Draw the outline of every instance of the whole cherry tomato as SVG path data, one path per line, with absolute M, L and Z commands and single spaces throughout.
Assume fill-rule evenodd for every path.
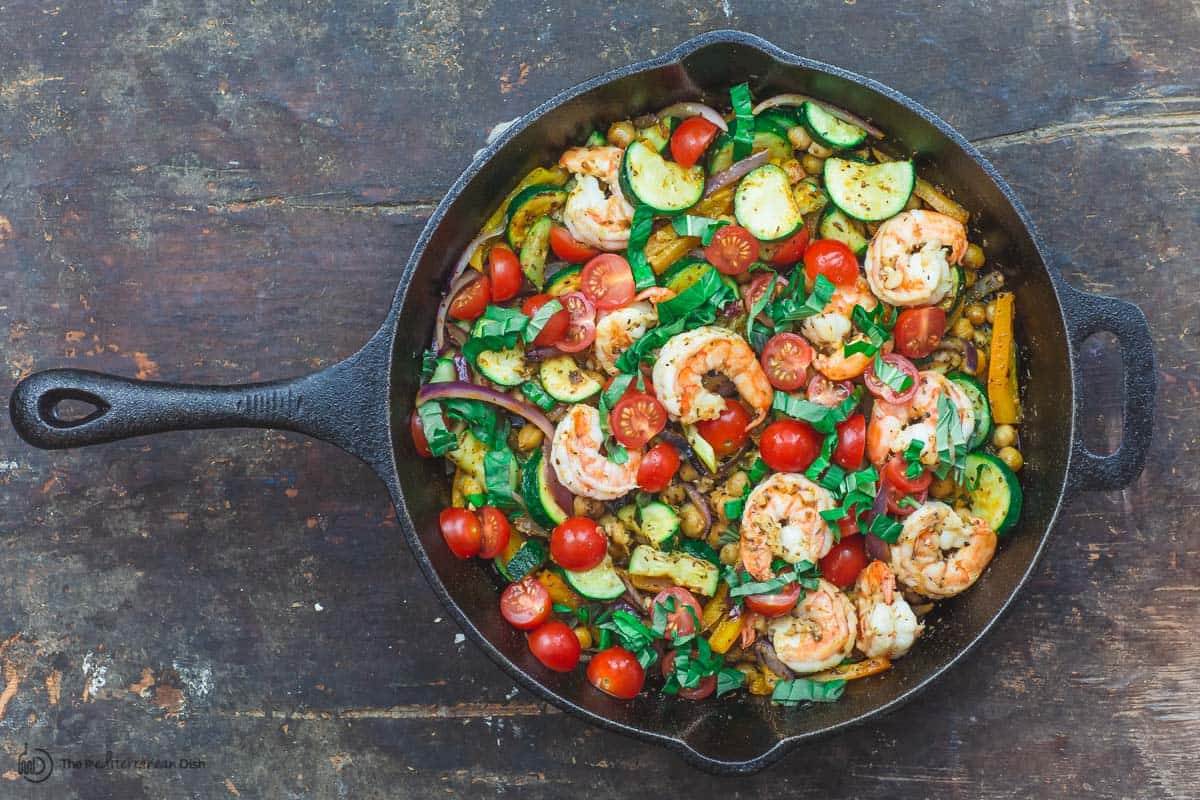
M 480 521 L 475 514 L 464 508 L 447 508 L 439 514 L 439 524 L 441 532 L 449 548 L 454 555 L 463 559 L 477 556 L 482 546 L 482 534 Z
M 802 472 L 810 466 L 821 452 L 822 437 L 807 422 L 791 419 L 782 419 L 771 423 L 764 429 L 760 441 L 760 452 L 763 459 L 770 468 L 779 472 Z
M 665 442 L 661 442 L 648 449 L 642 459 L 637 475 L 638 486 L 644 491 L 652 493 L 661 492 L 667 487 L 679 468 L 681 461 L 679 453 L 675 447 Z
M 854 414 L 837 425 L 838 444 L 833 454 L 833 462 L 844 469 L 853 471 L 859 469 L 862 463 L 865 451 L 866 437 L 866 421 L 863 414 Z
M 572 517 L 555 527 L 550 537 L 550 554 L 554 562 L 565 569 L 573 571 L 586 571 L 599 565 L 604 559 L 607 549 L 607 538 L 594 520 L 586 517 Z
M 734 452 L 743 446 L 749 437 L 747 428 L 752 418 L 741 403 L 729 397 L 725 403 L 725 407 L 716 419 L 700 421 L 696 425 L 697 432 L 711 445 L 716 456 L 722 457 Z
M 491 297 L 494 302 L 501 302 L 511 299 L 519 293 L 523 280 L 523 274 L 519 260 L 515 253 L 508 247 L 498 243 L 492 249 L 489 256 L 488 269 L 488 274 L 491 284 Z
M 819 562 L 819 567 L 823 577 L 840 588 L 845 588 L 854 583 L 859 573 L 869 562 L 865 549 L 865 541 L 862 535 L 856 534 L 841 539 Z
M 859 276 L 858 260 L 852 250 L 842 242 L 831 239 L 821 239 L 810 243 L 804 253 L 805 273 L 810 284 L 815 280 L 818 274 L 822 274 L 837 286 L 852 286 Z
M 541 624 L 528 635 L 529 647 L 533 654 L 543 665 L 552 670 L 560 672 L 568 672 L 574 669 L 580 661 L 581 645 L 573 630 L 560 620 L 551 620 Z
M 677 163 L 686 168 L 694 166 L 716 136 L 718 130 L 717 126 L 702 117 L 696 116 L 685 120 L 677 127 L 670 139 L 670 148 L 672 156 Z
M 631 699 L 637 696 L 643 688 L 645 677 L 644 669 L 633 654 L 627 650 L 618 646 L 614 646 L 595 654 L 589 663 L 587 669 L 588 680 L 596 688 L 614 697 L 621 699 Z

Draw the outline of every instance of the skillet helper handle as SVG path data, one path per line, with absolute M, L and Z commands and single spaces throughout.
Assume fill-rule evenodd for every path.
M 1072 462 L 1068 486 L 1070 491 L 1113 490 L 1124 488 L 1137 478 L 1144 466 L 1152 435 L 1157 376 L 1151 336 L 1146 317 L 1138 306 L 1116 298 L 1085 293 L 1063 284 L 1062 298 L 1068 318 L 1071 348 L 1077 353 L 1082 342 L 1092 334 L 1103 331 L 1114 334 L 1119 343 L 1124 375 L 1122 406 L 1122 439 L 1117 451 L 1103 456 L 1092 453 L 1077 435 L 1072 444 Z M 1076 386 L 1083 380 L 1076 360 Z
M 386 356 L 380 343 L 375 340 L 354 355 L 319 372 L 295 378 L 263 383 L 227 386 L 191 385 L 139 380 L 79 369 L 54 369 L 36 373 L 19 382 L 10 400 L 10 414 L 15 429 L 26 442 L 43 449 L 73 448 L 168 431 L 242 427 L 283 429 L 307 434 L 339 446 L 375 467 L 384 467 L 391 456 L 387 420 Z M 81 416 L 64 416 L 61 405 L 68 400 L 81 401 L 92 408 Z

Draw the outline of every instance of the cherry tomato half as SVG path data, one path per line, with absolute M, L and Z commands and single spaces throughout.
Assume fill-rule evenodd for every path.
M 810 243 L 804 253 L 805 273 L 809 284 L 815 281 L 818 274 L 822 274 L 837 286 L 852 286 L 859 276 L 858 260 L 852 250 L 842 242 L 832 239 L 821 239 Z
M 433 456 L 428 441 L 423 429 L 423 424 L 416 409 L 414 409 L 410 417 L 410 433 L 413 440 L 414 446 L 420 456 L 428 458 Z M 446 417 L 443 413 L 443 421 Z
M 553 314 L 532 342 L 533 346 L 547 346 L 554 345 L 562 339 L 567 332 L 570 322 L 570 315 L 565 308 Z M 522 312 L 527 316 L 531 317 L 542 307 L 554 299 L 549 294 L 538 294 L 526 299 L 522 305 Z
M 498 509 L 491 506 L 484 506 L 477 511 L 481 523 L 482 545 L 477 555 L 481 558 L 488 559 L 496 558 L 508 545 L 511 533 L 509 519 Z
M 439 514 L 439 524 L 441 532 L 451 552 L 459 558 L 464 559 L 478 555 L 482 545 L 482 534 L 480 521 L 475 514 L 464 508 L 446 508 Z
M 595 521 L 586 517 L 572 517 L 555 527 L 550 538 L 550 554 L 554 562 L 565 569 L 573 571 L 584 571 L 597 566 L 603 561 L 607 550 L 607 538 Z
M 668 638 L 677 633 L 682 636 L 693 633 L 702 613 L 702 606 L 692 593 L 686 589 L 677 586 L 664 589 L 657 594 L 653 600 L 652 609 L 659 605 L 668 606 L 668 598 L 674 598 L 674 611 L 667 613 L 666 634 Z
M 771 264 L 784 266 L 794 264 L 802 260 L 809 245 L 809 232 L 806 225 L 796 233 L 782 242 L 772 243 L 763 246 L 761 252 L 764 260 Z
M 646 393 L 638 391 L 628 391 L 614 406 L 611 412 L 609 421 L 610 429 L 619 443 L 628 448 L 639 449 L 665 428 L 667 421 L 667 411 L 657 399 Z
M 636 294 L 636 288 L 632 270 L 627 260 L 618 254 L 604 253 L 593 258 L 586 263 L 581 274 L 581 290 L 593 303 L 598 310 L 613 310 L 628 304 Z
M 756 276 L 746 287 L 743 291 L 743 300 L 746 311 L 749 313 L 765 292 L 773 278 L 775 282 L 773 296 L 778 294 L 787 282 L 783 277 L 772 271 L 764 271 Z
M 853 384 L 847 381 L 839 382 L 834 382 L 820 374 L 815 374 L 807 386 L 806 396 L 809 401 L 832 408 L 838 405 L 853 394 L 854 390 Z
M 885 494 L 887 513 L 897 516 L 906 516 L 914 512 L 918 507 L 926 502 L 928 498 L 928 490 L 924 489 L 911 492 L 906 492 L 890 484 L 885 484 L 883 489 Z M 910 502 L 904 502 L 906 497 Z
M 712 123 L 702 117 L 696 116 L 685 120 L 679 125 L 671 136 L 670 147 L 672 156 L 677 163 L 686 168 L 694 166 L 717 134 L 718 128 Z
M 928 470 L 924 468 L 918 476 L 910 479 L 907 475 L 908 464 L 901 454 L 895 454 L 887 463 L 883 471 L 883 480 L 898 489 L 903 493 L 912 493 L 927 489 L 931 483 L 934 475 Z
M 552 228 L 550 236 L 550 248 L 558 259 L 573 263 L 583 263 L 600 254 L 600 251 L 579 243 L 566 227 L 556 225 Z
M 711 445 L 717 457 L 723 457 L 741 448 L 749 438 L 747 427 L 752 419 L 749 413 L 741 403 L 732 399 L 726 399 L 725 406 L 718 418 L 696 422 L 697 432 Z
M 555 345 L 561 351 L 571 353 L 579 352 L 591 346 L 595 339 L 596 331 L 595 321 L 596 313 L 594 305 L 580 292 L 571 292 L 558 298 L 569 317 L 568 330 Z
M 595 654 L 589 663 L 587 669 L 588 680 L 596 688 L 614 697 L 621 699 L 631 699 L 637 696 L 643 688 L 645 677 L 644 669 L 631 652 L 618 646 L 614 646 Z
M 919 383 L 918 369 L 905 357 L 895 353 L 888 353 L 879 357 L 883 362 L 890 365 L 910 378 L 909 387 L 901 391 L 896 391 L 877 377 L 875 371 L 875 360 L 871 362 L 864 373 L 863 378 L 866 388 L 874 395 L 885 402 L 895 404 L 901 404 L 906 403 L 914 397 L 917 391 Z
M 663 491 L 669 484 L 676 473 L 681 463 L 679 454 L 675 447 L 665 442 L 660 442 L 649 449 L 644 455 L 637 474 L 637 481 L 639 488 L 646 492 L 655 493 Z
M 741 226 L 729 224 L 720 228 L 714 234 L 711 242 L 704 250 L 706 260 L 723 274 L 733 276 L 745 272 L 757 259 L 759 251 L 759 244 L 756 238 L 747 230 Z
M 751 595 L 745 596 L 745 604 L 751 610 L 765 617 L 777 617 L 787 613 L 794 607 L 801 597 L 801 588 L 798 584 L 793 582 L 784 587 L 781 591 L 775 593 Z
M 823 577 L 840 588 L 845 588 L 854 583 L 859 573 L 869 562 L 865 549 L 865 541 L 862 535 L 856 534 L 841 539 L 819 562 L 819 567 Z
M 652 379 L 649 374 L 648 369 L 644 364 L 643 369 L 643 384 L 645 388 L 645 392 L 652 397 L 656 397 Z M 632 392 L 639 391 L 636 379 L 629 383 L 629 385 L 622 397 Z M 609 377 L 604 384 L 602 391 L 606 392 L 618 376 L 614 375 Z
M 543 665 L 552 670 L 560 672 L 568 672 L 576 667 L 580 659 L 581 645 L 573 630 L 560 620 L 550 620 L 542 624 L 531 632 L 528 636 L 529 647 L 533 654 Z
M 684 699 L 696 701 L 702 700 L 712 695 L 717 687 L 717 678 L 714 674 L 701 678 L 697 686 L 690 688 L 680 687 L 677 694 Z M 671 650 L 665 656 L 661 665 L 661 671 L 665 680 L 675 671 L 676 650 Z
M 791 419 L 782 419 L 771 423 L 764 429 L 760 441 L 761 456 L 768 466 L 778 472 L 802 472 L 815 460 L 821 451 L 822 438 L 807 422 Z
M 865 451 L 866 423 L 864 415 L 860 414 L 854 414 L 837 425 L 838 444 L 833 454 L 833 462 L 844 469 L 853 471 L 859 469 L 862 463 Z
M 530 630 L 539 626 L 549 618 L 552 610 L 552 599 L 546 587 L 531 576 L 509 585 L 501 594 L 500 605 L 501 614 L 510 625 L 521 630 Z
M 807 375 L 807 369 L 813 358 L 813 349 L 803 337 L 794 333 L 787 332 L 774 335 L 765 344 L 760 359 L 766 376 L 773 387 L 786 391 L 794 391 L 804 385 Z
M 490 300 L 490 282 L 487 276 L 482 275 L 461 289 L 452 301 L 448 311 L 449 316 L 457 320 L 470 321 L 475 320 L 483 314 Z
M 488 273 L 491 283 L 491 294 L 493 302 L 503 302 L 516 296 L 520 290 L 523 280 L 523 274 L 518 257 L 510 248 L 504 245 L 498 244 L 491 249 L 488 264 Z
M 894 330 L 895 346 L 898 353 L 911 359 L 926 357 L 936 349 L 941 341 L 946 322 L 946 312 L 938 306 L 906 309 L 899 314 Z

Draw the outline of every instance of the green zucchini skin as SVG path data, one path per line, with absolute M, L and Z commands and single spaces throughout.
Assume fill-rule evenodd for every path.
M 591 570 L 579 571 L 563 570 L 564 579 L 577 593 L 589 599 L 602 601 L 613 600 L 622 596 L 626 590 L 625 584 L 615 570 L 610 556 L 606 555 L 603 561 Z
M 987 453 L 979 452 L 969 454 L 966 458 L 966 479 L 969 485 L 974 482 L 974 488 L 969 489 L 969 509 L 971 514 L 982 519 L 1000 536 L 1007 534 L 1017 524 L 1023 503 L 1023 493 L 1016 475 L 997 457 Z
M 765 164 L 751 171 L 740 180 L 734 198 L 734 214 L 739 224 L 761 241 L 776 241 L 788 237 L 803 225 L 803 214 L 793 194 L 787 173 L 781 168 L 772 164 Z
M 657 213 L 674 214 L 684 211 L 697 203 L 702 198 L 705 184 L 704 168 L 698 165 L 688 168 L 666 160 L 653 148 L 641 141 L 635 141 L 626 148 L 620 168 L 621 188 L 629 200 L 650 206 Z
M 519 252 L 530 229 L 536 221 L 545 216 L 558 216 L 566 202 L 568 193 L 561 187 L 550 184 L 541 184 L 528 187 L 516 195 L 510 203 L 506 215 L 506 239 L 515 252 Z
M 903 211 L 914 188 L 916 175 L 912 161 L 895 161 L 877 164 L 869 164 L 853 159 L 832 157 L 825 160 L 823 171 L 824 185 L 832 203 L 848 216 L 866 222 L 875 222 L 887 219 Z
M 948 376 L 949 380 L 954 381 L 970 400 L 975 414 L 975 427 L 970 438 L 967 443 L 967 450 L 976 450 L 986 442 L 992 431 L 993 425 L 990 407 L 985 389 L 975 378 L 965 374 L 956 373 Z
M 833 149 L 851 149 L 863 143 L 867 137 L 866 131 L 836 118 L 818 104 L 809 101 L 804 103 L 801 114 L 805 127 L 813 138 L 823 145 Z
M 602 388 L 602 384 L 595 374 L 590 373 L 579 366 L 575 359 L 567 354 L 546 359 L 540 364 L 539 375 L 543 388 L 552 398 L 565 403 L 577 403 L 582 402 L 598 394 Z

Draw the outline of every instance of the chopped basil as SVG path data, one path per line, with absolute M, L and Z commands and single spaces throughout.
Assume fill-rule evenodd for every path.
M 543 411 L 549 411 L 553 409 L 556 403 L 555 399 L 548 394 L 539 384 L 533 381 L 528 381 L 521 386 L 521 391 L 528 400 Z
M 675 232 L 681 236 L 700 237 L 702 245 L 706 246 L 710 244 L 715 233 L 718 229 L 729 224 L 728 221 L 693 215 L 681 215 L 674 218 L 671 223 Z
M 488 504 L 503 509 L 520 508 L 520 502 L 513 493 L 512 478 L 514 474 L 514 456 L 509 449 L 488 451 L 483 458 L 485 485 Z
M 778 331 L 782 323 L 799 321 L 823 312 L 835 292 L 835 286 L 824 274 L 818 274 L 811 294 L 801 303 L 798 298 L 801 285 L 794 276 L 788 287 L 788 292 L 782 297 L 769 305 L 766 313 L 774 322 Z M 797 270 L 798 274 L 803 275 L 803 270 Z
M 906 495 L 897 502 L 898 507 L 904 508 L 907 507 L 915 510 L 920 508 L 920 504 L 910 496 Z
M 622 647 L 639 656 L 647 649 L 651 655 L 651 664 L 655 655 L 651 645 L 658 636 L 654 631 L 643 624 L 635 615 L 623 610 L 616 610 L 610 619 L 598 625 L 602 633 L 608 631 L 615 633 Z
M 489 304 L 474 326 L 470 337 L 463 346 L 463 355 L 473 363 L 480 352 L 506 349 L 516 346 L 521 332 L 529 322 L 529 318 L 516 309 L 508 309 Z
M 867 340 L 860 340 L 847 344 L 843 349 L 844 355 L 848 357 L 857 353 L 862 353 L 869 356 L 877 354 L 882 346 L 890 337 L 891 328 L 883 317 L 882 305 L 877 305 L 871 312 L 859 305 L 855 305 L 852 311 L 852 322 L 866 335 Z
M 744 673 L 736 669 L 729 667 L 724 667 L 717 674 L 717 684 L 716 695 L 721 696 L 742 687 L 746 681 L 746 677 Z
M 620 465 L 625 464 L 628 460 L 628 453 L 626 449 L 612 438 L 609 423 L 611 409 L 616 404 L 629 388 L 633 379 L 632 375 L 624 374 L 615 377 L 609 387 L 602 392 L 598 409 L 601 432 L 604 437 L 606 456 L 610 462 Z
M 552 299 L 539 308 L 528 321 L 523 332 L 523 338 L 526 343 L 532 343 L 537 336 L 554 315 L 563 309 L 562 303 L 557 299 Z
M 728 290 L 720 279 L 720 274 L 711 266 L 705 265 L 700 277 L 690 286 L 674 297 L 659 304 L 657 308 L 659 325 L 669 325 L 677 320 L 685 318 L 690 314 L 710 303 L 711 299 L 724 289 Z
M 440 401 L 429 401 L 417 407 L 418 416 L 432 455 L 440 456 L 458 447 L 458 439 L 447 427 Z
M 655 274 L 645 254 L 645 249 L 652 232 L 654 211 L 651 206 L 643 204 L 637 207 L 632 220 L 628 243 L 627 256 L 635 282 L 635 288 L 639 291 L 655 286 L 656 282 Z
M 777 682 L 770 699 L 774 703 L 787 706 L 796 706 L 803 702 L 834 702 L 840 699 L 844 692 L 845 680 L 818 681 L 802 678 Z
M 471 493 L 464 496 L 464 498 L 467 503 L 477 509 L 487 505 L 487 497 L 485 493 Z
M 509 428 L 509 423 L 507 417 L 498 417 L 495 406 L 482 401 L 458 398 L 439 401 L 448 416 L 459 419 L 467 423 L 472 434 L 491 450 L 503 449 L 507 448 L 506 440 Z
M 903 527 L 900 523 L 883 514 L 878 514 L 871 522 L 867 528 L 867 532 L 874 535 L 888 543 L 895 543 L 898 539 Z
M 732 157 L 733 161 L 740 161 L 751 154 L 756 125 L 756 120 L 754 116 L 751 95 L 748 83 L 742 83 L 731 88 L 730 93 L 732 107 L 736 117 L 735 125 L 732 133 L 733 145 Z
M 913 386 L 913 380 L 911 376 L 882 358 L 878 353 L 874 361 L 874 374 L 877 379 L 897 395 L 902 394 Z
M 568 614 L 573 613 L 573 609 L 569 606 L 564 604 L 558 603 L 554 603 L 552 606 L 553 612 L 561 614 Z
M 421 378 L 421 384 L 427 383 L 432 375 L 438 359 L 437 351 L 431 349 L 427 349 L 422 353 Z
M 925 441 L 918 439 L 912 439 L 901 455 L 907 464 L 905 472 L 906 477 L 911 480 L 917 479 L 920 475 L 924 468 L 920 459 L 925 447 Z

